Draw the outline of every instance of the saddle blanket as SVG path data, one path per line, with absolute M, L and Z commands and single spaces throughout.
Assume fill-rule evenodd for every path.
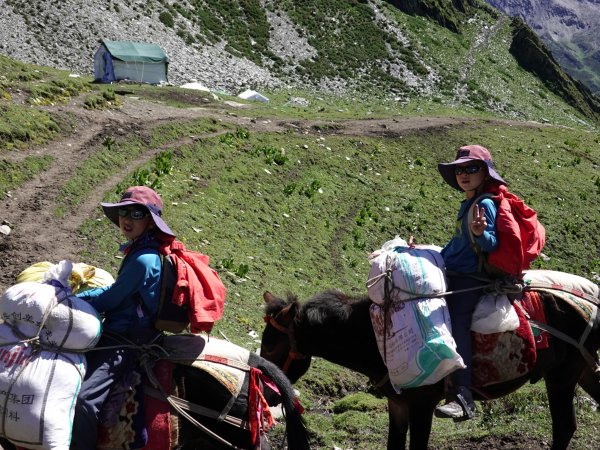
M 524 272 L 524 282 L 530 287 L 534 289 L 546 289 L 551 290 L 554 295 L 559 295 L 560 292 L 580 298 L 586 299 L 597 306 L 600 302 L 600 287 L 593 282 L 585 278 L 576 275 L 558 271 L 544 270 L 529 270 Z
M 585 278 L 572 274 L 557 271 L 543 270 L 532 270 L 524 272 L 524 280 L 527 286 L 535 292 L 542 293 L 548 293 L 564 302 L 576 311 L 583 320 L 592 326 L 599 314 L 600 300 L 600 287 L 593 282 Z M 545 320 L 539 320 L 532 316 L 531 318 L 545 324 Z
M 251 369 L 248 363 L 250 354 L 248 350 L 224 340 L 198 335 L 171 335 L 166 337 L 163 346 L 169 355 L 169 360 L 181 364 L 189 365 L 206 372 L 212 376 L 228 389 L 232 396 L 238 396 L 242 389 L 246 373 Z
M 100 428 L 98 449 L 110 449 L 119 448 L 126 449 L 163 450 L 171 446 L 170 438 L 171 432 L 169 408 L 168 403 L 148 395 L 143 396 L 143 380 L 139 373 L 133 372 L 129 380 L 124 380 L 124 387 L 129 394 L 120 403 L 120 411 L 106 414 L 104 425 Z M 164 338 L 162 346 L 169 355 L 168 360 L 160 360 L 153 367 L 155 376 L 168 393 L 172 383 L 172 371 L 174 363 L 189 365 L 203 371 L 219 382 L 233 397 L 237 397 L 241 392 L 247 373 L 250 369 L 248 362 L 250 355 L 249 351 L 223 340 L 196 335 L 169 335 Z M 230 408 L 234 402 L 229 402 Z
M 532 330 L 523 311 L 519 308 L 515 308 L 519 319 L 519 325 L 516 330 L 497 333 L 483 334 L 472 332 L 473 352 L 473 386 L 482 387 L 516 379 L 528 373 L 536 362 L 536 346 Z

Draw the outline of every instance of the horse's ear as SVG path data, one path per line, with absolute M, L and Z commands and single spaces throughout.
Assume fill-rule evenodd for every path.
M 277 320 L 281 325 L 285 326 L 289 326 L 292 322 L 297 314 L 298 305 L 297 301 L 288 305 L 280 311 L 277 315 Z
M 276 298 L 271 292 L 267 291 L 265 291 L 263 295 L 264 302 L 268 304 L 273 302 L 277 300 L 277 296 Z

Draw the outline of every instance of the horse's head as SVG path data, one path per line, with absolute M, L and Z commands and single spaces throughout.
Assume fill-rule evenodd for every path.
M 272 362 L 281 368 L 291 382 L 295 383 L 308 370 L 311 361 L 310 356 L 299 353 L 296 347 L 295 334 L 296 318 L 300 305 L 295 296 L 289 295 L 287 301 L 278 298 L 269 292 L 265 292 L 263 296 L 265 303 L 265 319 L 266 325 L 262 336 L 260 353 L 262 357 Z

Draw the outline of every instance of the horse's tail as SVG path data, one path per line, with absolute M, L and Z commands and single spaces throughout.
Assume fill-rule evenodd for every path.
M 301 415 L 301 411 L 292 386 L 290 382 L 283 372 L 274 364 L 256 354 L 252 354 L 250 364 L 259 369 L 271 379 L 280 391 L 282 403 L 286 420 L 286 432 L 289 450 L 310 450 L 310 444 L 307 431 L 304 420 Z

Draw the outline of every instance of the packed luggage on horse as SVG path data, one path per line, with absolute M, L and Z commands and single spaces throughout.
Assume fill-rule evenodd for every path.
M 433 415 L 458 421 L 473 418 L 476 400 L 488 400 L 513 392 L 525 383 L 545 379 L 553 422 L 553 449 L 566 449 L 575 430 L 575 415 L 572 401 L 577 383 L 596 401 L 600 403 L 600 367 L 597 354 L 600 344 L 599 288 L 593 282 L 578 276 L 554 271 L 530 270 L 531 263 L 540 255 L 545 242 L 545 230 L 537 218 L 537 213 L 507 189 L 505 180 L 495 171 L 489 150 L 478 145 L 460 147 L 453 162 L 437 166 L 449 186 L 466 193 L 457 217 L 455 234 L 446 246 L 418 245 L 396 237 L 370 255 L 371 268 L 367 282 L 367 295 L 352 297 L 336 290 L 321 292 L 302 304 L 291 294 L 286 301 L 266 291 L 266 327 L 263 334 L 261 354 L 283 368 L 294 383 L 309 369 L 311 356 L 319 356 L 364 374 L 388 397 L 390 422 L 388 449 L 405 448 L 409 429 L 411 450 L 427 448 Z
M 214 323 L 221 318 L 225 300 L 225 288 L 205 255 L 189 250 L 181 243 L 161 217 L 162 201 L 156 192 L 144 186 L 128 188 L 117 203 L 102 203 L 103 211 L 129 241 L 121 249 L 125 255 L 116 279 L 101 269 L 68 261 L 38 263 L 25 270 L 3 294 L 0 303 L 0 383 L 8 406 L 2 409 L 0 436 L 22 448 L 47 449 L 143 448 L 147 450 L 162 450 L 170 448 L 224 448 L 269 449 L 266 433 L 275 422 L 269 407 L 279 403 L 284 405 L 290 447 L 300 450 L 310 448 L 300 409 L 289 382 L 277 367 L 257 355 L 228 342 L 207 336 Z

